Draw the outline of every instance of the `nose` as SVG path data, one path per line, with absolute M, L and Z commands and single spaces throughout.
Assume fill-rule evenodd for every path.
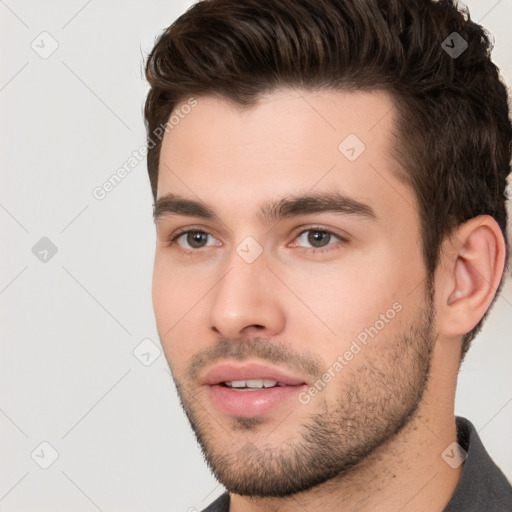
M 245 261 L 235 252 L 229 263 L 228 271 L 219 282 L 212 292 L 212 299 L 210 313 L 210 322 L 211 328 L 216 334 L 231 339 L 235 339 L 247 337 L 272 337 L 277 335 L 285 328 L 285 320 L 284 305 L 281 301 L 278 293 L 279 287 L 275 276 L 267 267 L 266 259 L 264 254 L 251 263 Z

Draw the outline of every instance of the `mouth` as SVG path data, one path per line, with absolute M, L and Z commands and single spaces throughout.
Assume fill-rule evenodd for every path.
M 292 375 L 279 368 L 254 362 L 241 364 L 229 363 L 222 363 L 208 370 L 201 382 L 208 387 L 208 396 L 213 406 L 220 412 L 229 416 L 248 417 L 256 417 L 265 415 L 289 402 L 308 386 L 306 382 L 302 377 Z
M 267 379 L 253 379 L 249 380 L 238 380 L 227 382 L 221 382 L 220 385 L 233 389 L 243 391 L 252 391 L 271 388 L 278 387 L 282 387 L 287 385 L 287 384 Z

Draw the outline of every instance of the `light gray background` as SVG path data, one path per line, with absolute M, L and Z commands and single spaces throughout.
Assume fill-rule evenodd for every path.
M 76 0 L 56 1 L 0 0 L 0 49 L 1 161 L 0 218 L 3 244 L 0 281 L 2 340 L 0 358 L 0 511 L 156 511 L 199 511 L 223 491 L 208 471 L 179 405 L 163 354 L 157 357 L 159 344 L 151 302 L 151 277 L 155 235 L 151 217 L 152 199 L 144 160 L 102 201 L 91 194 L 146 143 L 141 110 L 147 89 L 143 76 L 143 60 L 158 34 L 193 2 L 185 1 L 152 1 Z M 512 479 L 512 450 L 510 440 L 512 421 L 512 286 L 509 281 L 480 336 L 474 343 L 461 372 L 455 412 L 470 418 L 495 460 Z M 474 20 L 480 21 L 495 35 L 494 57 L 510 85 L 512 81 L 511 0 L 492 1 L 473 0 L 468 3 Z M 43 236 L 51 240 L 59 252 L 42 263 L 31 250 Z M 145 338 L 153 341 L 153 363 L 147 367 L 132 353 Z M 39 466 L 51 462 L 52 450 L 41 442 L 48 442 L 59 456 L 47 470 Z M 54 39 L 59 47 L 45 60 L 30 45 L 42 52 L 50 51 Z

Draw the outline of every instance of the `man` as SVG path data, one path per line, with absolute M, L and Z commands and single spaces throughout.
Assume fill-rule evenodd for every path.
M 505 88 L 490 57 L 490 44 L 483 30 L 449 1 L 305 0 L 205 0 L 193 6 L 160 36 L 148 59 L 146 73 L 151 88 L 144 108 L 148 133 L 148 168 L 154 199 L 157 236 L 153 286 L 153 299 L 159 336 L 182 403 L 209 466 L 227 490 L 207 511 L 497 511 L 512 510 L 512 487 L 484 449 L 472 423 L 453 414 L 458 367 L 499 290 L 507 260 L 505 186 L 510 167 L 512 131 Z

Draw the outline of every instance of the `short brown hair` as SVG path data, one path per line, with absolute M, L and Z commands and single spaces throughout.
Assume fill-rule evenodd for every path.
M 439 260 L 441 244 L 454 228 L 473 217 L 483 214 L 491 215 L 499 225 L 506 241 L 506 181 L 511 162 L 512 133 L 506 88 L 490 56 L 492 45 L 485 30 L 470 19 L 469 12 L 458 7 L 453 0 L 203 0 L 190 8 L 160 35 L 146 62 L 146 77 L 151 87 L 146 100 L 144 113 L 148 137 L 147 165 L 153 196 L 156 200 L 161 141 L 152 140 L 153 131 L 167 122 L 176 104 L 190 96 L 218 94 L 244 106 L 253 106 L 262 95 L 281 87 L 296 87 L 308 90 L 385 90 L 391 95 L 398 110 L 393 152 L 404 178 L 414 190 L 419 204 L 424 258 L 428 277 L 432 279 Z M 486 314 L 474 329 L 463 337 L 462 357 L 481 327 Z M 459 56 L 449 52 L 456 44 L 465 49 Z

